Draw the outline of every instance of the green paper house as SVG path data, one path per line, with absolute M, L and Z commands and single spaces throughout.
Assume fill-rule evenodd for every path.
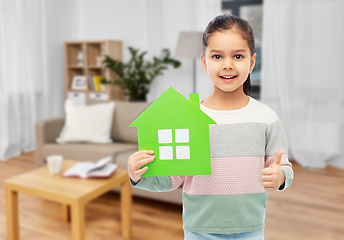
M 140 115 L 131 123 L 130 127 L 137 127 L 138 136 L 139 150 L 154 150 L 155 160 L 147 165 L 149 170 L 143 174 L 143 177 L 156 176 L 170 176 L 193 175 L 211 175 L 210 145 L 209 134 L 209 124 L 215 124 L 217 123 L 213 120 L 200 109 L 199 94 L 190 94 L 190 100 L 187 99 L 176 90 L 170 87 Z

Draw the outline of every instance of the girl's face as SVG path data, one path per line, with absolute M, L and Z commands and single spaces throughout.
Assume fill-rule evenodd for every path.
M 242 34 L 234 30 L 225 30 L 227 31 L 215 32 L 208 38 L 208 45 L 205 51 L 205 56 L 203 53 L 201 56 L 202 65 L 205 71 L 209 76 L 215 87 L 220 90 L 227 93 L 231 93 L 240 91 L 243 92 L 243 83 L 247 80 L 248 74 L 253 71 L 255 65 L 256 53 L 252 57 L 250 51 L 247 41 L 243 38 Z

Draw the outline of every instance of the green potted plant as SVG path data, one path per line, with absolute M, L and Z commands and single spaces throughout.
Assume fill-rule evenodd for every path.
M 139 53 L 139 49 L 135 49 L 129 46 L 129 50 L 131 55 L 131 59 L 126 63 L 121 62 L 113 59 L 110 56 L 106 55 L 103 62 L 105 67 L 109 69 L 117 74 L 119 78 L 117 79 L 103 80 L 108 83 L 110 82 L 115 85 L 119 85 L 123 87 L 126 95 L 129 95 L 129 101 L 146 101 L 146 97 L 149 91 L 150 85 L 155 78 L 159 75 L 163 75 L 163 71 L 166 70 L 168 65 L 172 65 L 174 68 L 178 68 L 181 64 L 180 62 L 170 57 L 170 51 L 167 49 L 163 49 L 161 57 L 153 57 L 153 61 L 148 61 L 143 58 L 148 52 Z

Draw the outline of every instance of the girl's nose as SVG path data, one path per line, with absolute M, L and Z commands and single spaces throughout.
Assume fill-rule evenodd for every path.
M 233 69 L 233 61 L 232 63 L 231 59 L 225 58 L 223 61 L 223 69 L 229 69 L 227 70 L 232 69 Z

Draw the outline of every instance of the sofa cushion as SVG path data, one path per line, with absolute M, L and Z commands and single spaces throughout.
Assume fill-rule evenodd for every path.
M 116 106 L 114 111 L 113 122 L 111 133 L 111 138 L 115 141 L 134 143 L 138 143 L 137 135 L 137 131 L 136 127 L 128 127 L 146 108 L 148 108 L 151 103 L 143 102 L 123 102 L 117 101 Z
M 134 149 L 136 150 L 133 150 L 122 152 L 117 155 L 115 159 L 115 162 L 120 168 L 127 169 L 127 165 L 128 159 L 130 156 L 131 155 L 137 151 L 138 151 L 138 148 Z
M 131 150 L 133 151 L 137 151 L 137 144 L 123 143 L 114 142 L 116 143 L 104 144 L 79 143 L 57 144 L 45 144 L 43 147 L 43 156 L 44 160 L 48 155 L 52 155 L 56 154 L 63 155 L 64 159 L 67 159 L 79 161 L 90 161 L 95 162 L 104 157 L 109 156 L 113 156 L 113 159 L 116 159 L 117 155 L 122 152 L 126 152 Z
M 111 129 L 113 121 L 113 115 L 115 104 L 114 102 L 107 103 L 88 106 L 80 106 L 75 103 L 71 100 L 67 99 L 65 103 L 66 118 L 64 126 L 60 134 L 59 138 L 55 139 L 58 143 L 75 142 L 83 142 L 104 143 L 108 143 L 112 142 L 110 137 L 111 133 Z

